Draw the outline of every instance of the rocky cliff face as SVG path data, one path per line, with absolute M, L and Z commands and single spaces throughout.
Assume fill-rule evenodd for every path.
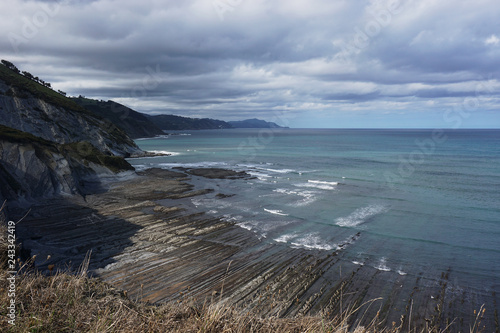
M 33 199 L 50 198 L 59 195 L 79 194 L 84 195 L 95 192 L 101 189 L 104 177 L 114 177 L 118 172 L 134 168 L 122 158 L 132 155 L 141 156 L 144 152 L 137 147 L 133 141 L 124 131 L 105 119 L 80 106 L 70 99 L 1 65 L 0 66 L 0 201 L 7 200 L 13 204 L 33 201 Z
M 116 172 L 134 169 L 122 158 L 105 155 L 87 142 L 60 145 L 34 136 L 27 133 L 0 126 L 0 201 L 7 200 L 19 203 L 28 202 L 32 199 L 60 195 L 80 194 L 84 195 L 98 191 L 101 186 L 102 178 L 114 176 Z
M 50 103 L 41 98 L 35 97 L 28 91 L 15 87 L 0 79 L 0 124 L 26 132 L 30 133 L 41 138 L 61 144 L 83 141 L 87 141 L 103 152 L 113 155 L 126 156 L 142 153 L 141 151 L 123 130 L 119 129 L 111 123 L 88 112 L 67 108 Z

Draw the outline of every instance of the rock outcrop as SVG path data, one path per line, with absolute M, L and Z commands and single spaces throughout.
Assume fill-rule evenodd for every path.
M 62 144 L 84 141 L 88 141 L 99 150 L 110 155 L 129 156 L 133 154 L 139 154 L 141 151 L 129 136 L 121 129 L 110 122 L 78 105 L 73 101 L 52 90 L 13 72 L 4 66 L 0 66 L 0 124 L 26 132 L 47 140 Z
M 6 200 L 15 201 L 20 204 L 31 199 L 43 197 L 52 197 L 57 195 L 72 194 L 84 195 L 100 191 L 102 177 L 113 177 L 118 171 L 134 170 L 122 157 L 105 155 L 88 142 L 82 142 L 62 145 L 48 141 L 30 134 L 0 125 L 0 201 Z

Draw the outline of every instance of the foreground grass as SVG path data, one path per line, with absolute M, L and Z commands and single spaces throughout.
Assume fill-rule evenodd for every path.
M 229 333 L 244 332 L 324 332 L 339 333 L 406 332 L 396 325 L 391 328 L 378 328 L 376 317 L 368 327 L 351 327 L 348 322 L 355 309 L 348 310 L 332 319 L 327 319 L 320 316 L 308 316 L 293 318 L 262 318 L 249 312 L 243 313 L 237 309 L 222 302 L 213 300 L 202 304 L 187 300 L 179 303 L 172 302 L 164 305 L 158 306 L 131 300 L 123 293 L 98 279 L 87 277 L 88 259 L 76 274 L 69 274 L 60 272 L 47 276 L 29 269 L 30 261 L 22 265 L 16 280 L 16 314 L 15 327 L 8 323 L 8 305 L 11 300 L 8 296 L 7 248 L 5 222 L 0 227 L 0 331 L 5 332 L 180 332 L 225 332 Z M 426 329 L 418 332 L 443 332 L 436 329 Z

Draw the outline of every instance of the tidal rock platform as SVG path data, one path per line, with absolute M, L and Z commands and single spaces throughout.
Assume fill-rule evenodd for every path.
M 332 251 L 302 249 L 260 239 L 257 235 L 234 224 L 198 210 L 189 203 L 192 198 L 209 194 L 225 198 L 228 193 L 214 193 L 214 189 L 193 184 L 192 177 L 222 177 L 226 179 L 248 176 L 234 171 L 187 169 L 168 170 L 149 169 L 129 179 L 111 184 L 107 191 L 83 197 L 74 196 L 40 202 L 32 207 L 29 216 L 18 224 L 18 236 L 25 250 L 36 257 L 35 264 L 38 269 L 52 275 L 54 270 L 76 270 L 82 263 L 86 255 L 90 254 L 89 273 L 126 292 L 130 298 L 152 303 L 192 300 L 201 302 L 219 300 L 261 315 L 286 317 L 319 313 L 334 315 L 349 308 L 358 310 L 350 317 L 353 323 L 370 321 L 375 317 L 384 325 L 414 325 L 425 327 L 437 326 L 444 328 L 453 322 L 453 331 L 466 331 L 475 321 L 474 313 L 484 302 L 488 312 L 482 322 L 488 332 L 498 330 L 496 296 L 481 291 L 461 289 L 453 284 L 453 272 L 446 271 L 433 279 L 422 274 L 404 275 L 356 264 L 344 259 L 344 249 L 349 246 L 349 242 Z M 364 236 L 361 231 L 353 237 L 352 241 Z

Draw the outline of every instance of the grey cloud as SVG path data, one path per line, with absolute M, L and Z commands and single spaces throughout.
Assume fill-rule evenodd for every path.
M 18 16 L 4 17 L 0 26 L 5 33 L 0 36 L 0 56 L 52 82 L 55 87 L 76 95 L 116 99 L 148 112 L 163 112 L 224 118 L 270 117 L 271 110 L 281 107 L 294 114 L 311 112 L 311 106 L 326 113 L 345 104 L 346 109 L 358 103 L 365 109 L 373 105 L 374 112 L 382 105 L 398 103 L 409 109 L 422 107 L 419 103 L 423 100 L 439 99 L 459 103 L 467 96 L 475 96 L 474 89 L 450 89 L 446 84 L 464 84 L 473 80 L 487 80 L 500 81 L 500 45 L 485 40 L 496 34 L 500 39 L 500 4 L 492 0 L 485 0 L 482 7 L 466 0 L 459 6 L 451 0 L 437 2 L 399 0 L 399 11 L 390 15 L 389 22 L 377 23 L 395 0 L 362 1 L 293 0 L 289 2 L 243 1 L 220 19 L 210 0 L 166 1 L 145 0 L 141 1 L 123 0 L 118 4 L 112 0 L 78 1 L 60 1 L 60 10 L 37 33 L 19 46 L 19 53 L 14 52 L 9 41 L 9 31 L 22 35 L 23 18 Z M 12 11 L 29 19 L 39 10 L 39 2 L 17 0 Z M 149 76 L 147 68 L 160 68 L 158 84 L 143 90 L 143 82 Z M 352 48 L 355 36 L 360 32 L 368 37 L 363 45 Z M 492 109 L 498 97 L 495 92 L 488 92 L 493 98 L 483 108 Z M 380 30 L 371 36 L 365 28 L 378 23 Z M 351 45 L 351 53 L 343 53 L 346 45 Z M 412 84 L 420 84 L 424 88 L 407 88 Z M 6 6 L 8 0 L 0 0 L 0 4 Z

